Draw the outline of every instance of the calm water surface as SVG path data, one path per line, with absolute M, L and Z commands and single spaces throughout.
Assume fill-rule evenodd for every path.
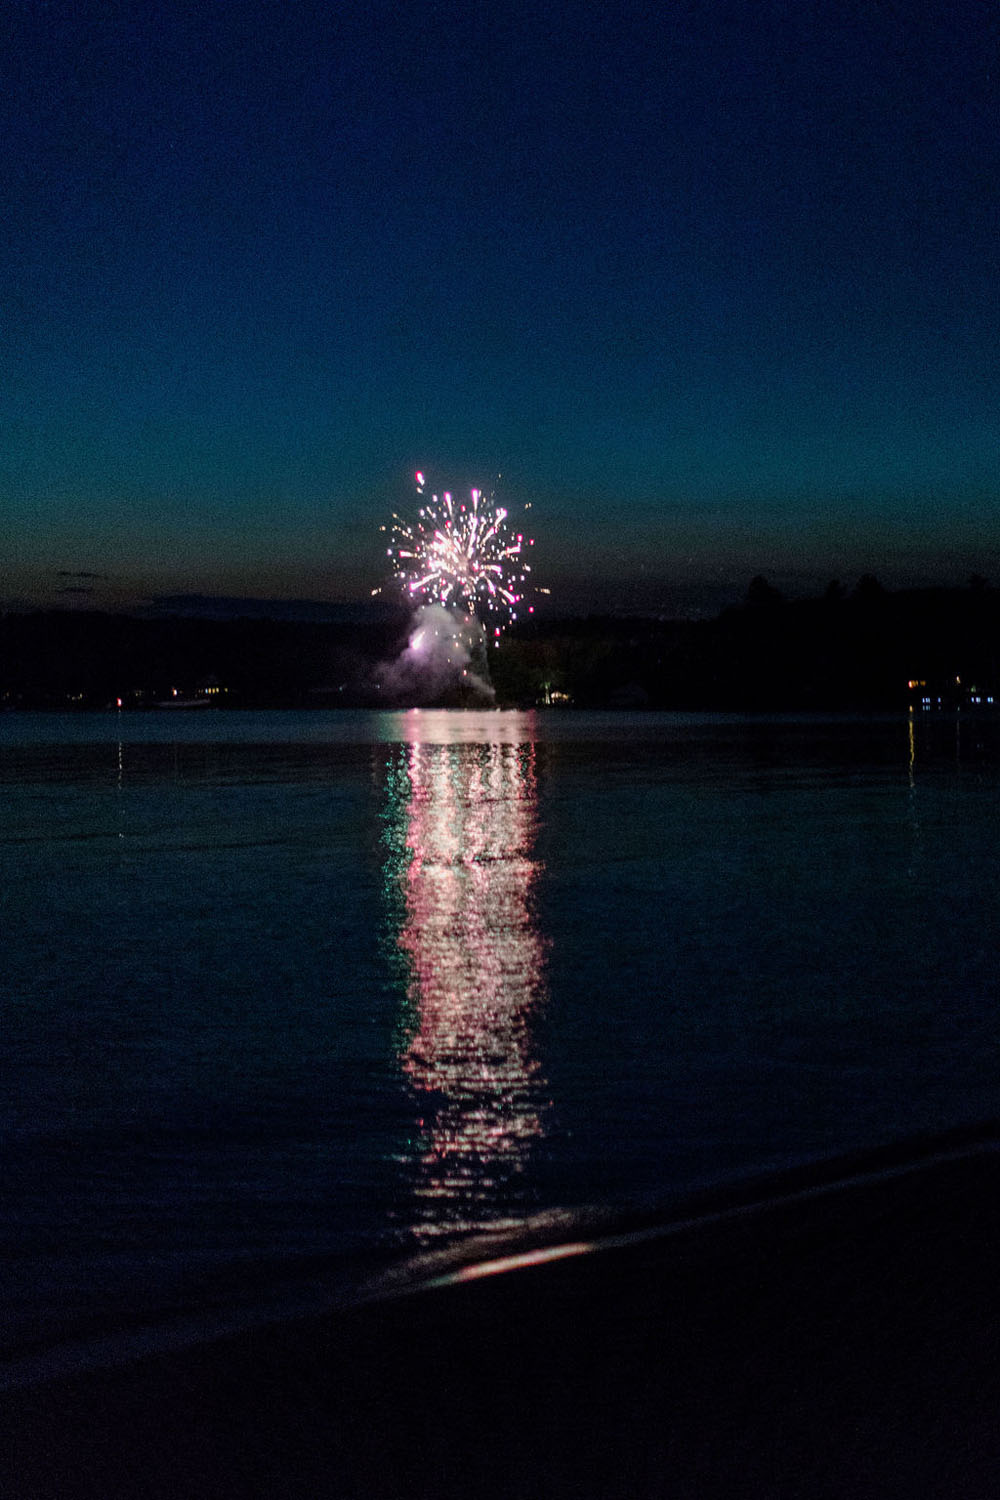
M 2 1058 L 4 1351 L 19 1358 L 104 1329 L 192 1314 L 203 1318 L 352 1284 L 385 1259 L 585 1205 L 654 1204 L 683 1188 L 1000 1113 L 998 950 L 1000 737 L 996 725 L 948 720 L 829 721 L 429 711 L 400 714 L 5 715 L 0 720 Z

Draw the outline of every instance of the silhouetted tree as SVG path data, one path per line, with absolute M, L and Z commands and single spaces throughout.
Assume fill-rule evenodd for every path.
M 763 575 L 756 575 L 751 581 L 748 587 L 746 597 L 746 604 L 754 608 L 775 606 L 784 602 L 784 597 L 780 591 L 769 583 Z
M 882 600 L 886 594 L 886 590 L 874 575 L 866 574 L 859 579 L 854 591 L 854 598 L 861 602 L 874 602 Z

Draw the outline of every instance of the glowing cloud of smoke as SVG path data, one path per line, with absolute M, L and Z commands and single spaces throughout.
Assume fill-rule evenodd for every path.
M 493 704 L 495 693 L 488 679 L 483 628 L 475 617 L 437 604 L 420 606 L 413 616 L 407 645 L 396 660 L 379 669 L 384 699 L 411 705 L 435 703 L 443 700 L 482 705 Z

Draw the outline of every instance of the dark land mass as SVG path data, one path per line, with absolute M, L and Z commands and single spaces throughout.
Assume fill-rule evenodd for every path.
M 0 1490 L 19 1500 L 192 1500 L 196 1497 L 355 1497 L 366 1500 L 538 1500 L 655 1497 L 726 1500 L 980 1500 L 1000 1494 L 1000 1365 L 996 1268 L 1000 1245 L 1000 1140 L 992 1126 L 703 1197 L 659 1225 L 579 1226 L 561 1258 L 535 1256 L 489 1274 L 439 1276 L 353 1306 L 7 1390 L 0 1400 Z
M 761 577 L 752 581 L 745 602 L 705 622 L 639 618 L 534 619 L 508 632 L 488 654 L 493 686 L 501 705 L 571 704 L 578 706 L 747 711 L 895 710 L 909 706 L 970 706 L 996 695 L 1000 612 L 1000 592 L 977 578 L 965 589 L 885 590 L 870 577 L 850 593 L 833 584 L 822 598 L 787 601 Z M 180 700 L 234 707 L 406 706 L 410 701 L 460 705 L 467 694 L 462 684 L 419 697 L 410 681 L 405 702 L 392 695 L 388 667 L 405 648 L 410 618 L 402 614 L 377 621 L 243 617 L 232 619 L 47 611 L 0 617 L 0 702 L 11 708 L 59 708 L 147 707 Z

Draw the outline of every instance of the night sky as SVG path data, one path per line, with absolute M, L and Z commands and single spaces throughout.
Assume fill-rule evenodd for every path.
M 8 1 L 0 28 L 4 178 L 0 601 L 114 605 L 182 592 L 340 601 L 365 599 L 386 571 L 380 521 L 411 502 L 414 468 L 439 485 L 493 487 L 511 506 L 532 500 L 536 579 L 553 587 L 549 608 L 708 611 L 742 595 L 756 572 L 800 595 L 872 571 L 889 586 L 1000 575 L 998 501 L 1000 137 L 997 9 L 975 0 L 621 4 L 349 3 Z

